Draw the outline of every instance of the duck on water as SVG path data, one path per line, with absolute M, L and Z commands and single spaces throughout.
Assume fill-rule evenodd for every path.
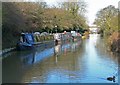
M 108 77 L 107 80 L 115 82 L 115 76 L 111 77 Z

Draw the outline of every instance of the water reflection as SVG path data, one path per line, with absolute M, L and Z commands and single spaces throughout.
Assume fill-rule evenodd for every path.
M 103 42 L 99 35 L 95 34 L 96 35 L 90 35 L 90 38 L 81 42 L 82 41 L 74 42 L 68 42 L 63 44 L 59 44 L 55 46 L 52 46 L 46 49 L 45 47 L 42 51 L 38 46 L 37 50 L 33 51 L 18 52 L 14 52 L 6 58 L 3 59 L 3 82 L 10 83 L 14 83 L 16 82 L 21 83 L 19 82 L 25 83 L 23 82 L 30 83 L 114 83 L 105 79 L 108 78 L 106 77 L 115 75 L 117 80 L 116 81 L 117 83 L 118 81 L 118 79 L 117 79 L 118 75 L 116 75 L 117 69 L 115 68 L 118 68 L 118 61 L 117 63 L 118 58 L 116 55 L 116 57 L 110 54 L 110 52 L 106 52 L 105 49 Z
M 54 49 L 55 52 L 53 53 L 57 56 L 61 54 L 61 45 L 56 45 Z

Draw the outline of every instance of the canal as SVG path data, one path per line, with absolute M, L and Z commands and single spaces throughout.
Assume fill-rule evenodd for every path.
M 107 51 L 106 49 L 107 49 L 103 41 L 103 39 L 101 39 L 99 34 L 91 34 L 89 38 L 89 39 L 84 40 L 82 41 L 72 42 L 68 42 L 66 41 L 65 43 L 54 46 L 51 45 L 43 47 L 38 47 L 34 50 L 30 51 L 22 51 L 16 52 L 18 51 L 12 52 L 3 56 L 4 57 L 2 61 L 3 81 L 3 83 L 115 83 L 114 82 L 110 81 L 109 81 L 105 78 L 115 76 L 116 81 L 115 82 L 118 83 L 118 56 L 114 56 L 112 53 Z

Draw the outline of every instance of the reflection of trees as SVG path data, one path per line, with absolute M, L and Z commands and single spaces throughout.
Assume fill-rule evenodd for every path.
M 78 43 L 72 43 L 71 45 L 71 49 L 72 51 L 76 51 Z
M 65 44 L 60 44 L 55 46 L 54 51 L 54 55 L 59 56 L 57 55 L 63 54 L 67 54 L 68 51 L 76 51 L 79 47 L 81 43 L 81 41 L 79 41 L 77 42 Z
M 16 62 L 13 62 L 14 65 L 13 65 L 14 66 L 16 72 L 18 72 L 16 73 L 17 76 L 17 73 L 20 73 L 21 76 L 18 76 L 21 77 L 22 81 L 20 80 L 18 82 L 20 82 L 21 81 L 23 83 L 23 82 L 30 82 L 34 80 L 36 80 L 41 82 L 46 82 L 49 79 L 49 77 L 51 75 L 52 72 L 56 72 L 56 73 L 59 73 L 61 71 L 62 75 L 66 74 L 65 75 L 71 74 L 72 71 L 75 71 L 80 69 L 80 67 L 78 62 L 78 58 L 80 53 L 80 49 L 76 50 L 77 52 L 74 52 L 73 51 L 71 52 L 71 51 L 68 51 L 68 50 L 72 50 L 72 48 L 71 47 L 72 45 L 71 44 L 58 45 L 51 49 L 47 49 L 43 51 L 42 52 L 40 51 L 40 52 L 37 52 L 35 51 L 33 52 L 33 51 L 29 51 L 27 52 L 26 50 L 25 52 L 19 52 L 19 54 L 16 55 L 16 57 L 17 59 L 15 59 L 16 60 Z M 47 56 L 52 56 L 49 53 L 54 53 L 54 51 L 55 51 L 55 54 L 59 55 L 60 57 L 57 56 L 57 57 L 55 57 L 53 56 L 53 57 L 47 57 Z M 67 49 L 67 51 L 66 50 L 67 54 L 66 55 L 64 55 L 64 50 Z M 38 62 L 37 62 L 37 58 L 43 59 L 39 61 L 38 59 Z M 15 74 L 14 72 L 12 75 L 14 75 L 13 77 L 13 79 L 16 77 L 14 74 Z M 76 45 L 76 47 L 78 47 L 79 48 L 79 46 L 77 44 L 74 43 Z M 21 73 L 19 72 L 20 71 L 22 70 L 23 73 Z M 31 64 L 36 63 L 34 65 Z M 46 54 L 46 55 L 43 55 L 43 54 Z M 35 79 L 33 77 L 36 77 Z M 46 51 L 45 53 L 44 51 Z M 57 59 L 55 60 L 55 58 Z M 54 62 L 56 62 L 55 64 Z M 17 71 L 18 69 L 19 71 Z M 62 72 L 61 70 L 63 70 Z M 67 73 L 68 70 L 68 73 Z M 53 50 L 55 50 L 53 51 Z M 48 55 L 47 54 L 48 53 Z M 18 56 L 18 55 L 20 55 Z M 10 72 L 12 71 L 12 70 Z M 11 75 L 9 74 L 11 76 Z M 72 76 L 70 75 L 70 76 Z M 77 43 L 77 42 L 76 42 Z M 13 56 L 13 55 L 12 55 Z M 57 62 L 56 61 L 57 61 Z M 37 62 L 37 63 L 36 62 Z M 17 67 L 16 66 L 17 66 Z M 5 72 L 6 73 L 6 72 Z M 61 74 L 60 74 L 61 75 Z M 75 75 L 76 76 L 76 75 Z
M 36 77 L 39 82 L 46 82 L 49 77 L 52 73 L 50 72 L 56 73 L 56 70 L 59 74 L 59 70 L 60 71 L 63 69 L 62 75 L 63 74 L 67 75 L 70 74 L 65 71 L 71 71 L 69 72 L 74 71 L 77 69 L 78 69 L 76 63 L 77 65 L 76 60 L 77 62 L 76 56 L 73 55 L 77 55 L 75 53 L 71 53 L 67 55 L 68 56 L 63 55 L 60 57 L 56 57 L 58 58 L 57 62 L 57 66 L 55 63 L 52 63 L 55 61 L 53 57 L 48 58 L 48 59 L 43 62 L 37 64 L 26 72 L 25 77 L 25 79 L 30 79 L 27 81 L 31 82 L 32 81 L 32 77 Z M 57 74 L 53 74 L 56 75 L 57 75 Z M 40 75 L 42 76 L 39 76 Z
M 44 82 L 48 81 L 49 78 L 52 73 L 54 73 L 54 74 L 52 75 L 68 75 L 69 77 L 72 76 L 78 76 L 77 73 L 74 72 L 78 72 L 82 69 L 81 65 L 81 63 L 83 67 L 84 66 L 82 62 L 79 61 L 79 57 L 81 60 L 82 52 L 83 54 L 82 49 L 79 42 L 77 45 L 76 43 L 78 42 L 74 43 L 77 49 L 76 48 L 76 52 L 74 51 L 69 51 L 68 53 L 68 50 L 66 55 L 64 55 L 64 49 L 71 50 L 73 49 L 69 46 L 73 46 L 72 45 L 68 45 L 68 47 L 66 43 L 66 45 L 59 45 L 55 46 L 54 50 L 55 54 L 56 55 L 60 55 L 60 57 L 56 56 L 50 57 L 48 58 L 44 61 L 40 62 L 36 64 L 30 69 L 26 72 L 25 77 L 26 80 L 30 82 L 33 81 L 32 77 L 36 77 L 36 80 L 39 82 Z M 60 74 L 59 73 L 59 72 L 62 73 Z M 57 73 L 59 74 L 55 74 L 55 73 Z M 54 63 L 55 62 L 57 63 Z
M 61 52 L 60 57 L 56 57 L 57 59 L 57 65 L 53 62 L 55 62 L 54 56 L 52 57 L 46 58 L 46 59 L 41 61 L 36 64 L 32 65 L 30 68 L 25 71 L 24 72 L 24 76 L 22 73 L 21 78 L 23 81 L 21 82 L 30 82 L 34 80 L 38 81 L 39 82 L 47 82 L 51 76 L 52 75 L 54 75 L 58 77 L 58 79 L 61 75 L 62 76 L 67 75 L 69 79 L 72 75 L 72 77 L 76 77 L 80 78 L 85 74 L 86 70 L 85 70 L 87 66 L 86 67 L 87 63 L 86 61 L 85 63 L 85 58 L 88 58 L 83 55 L 86 55 L 85 52 L 86 49 L 84 50 L 86 44 L 84 43 L 83 42 L 81 46 L 80 44 L 76 42 L 76 43 L 71 44 L 67 46 L 68 45 L 64 45 L 60 46 L 62 45 L 55 46 L 54 51 L 55 49 L 56 54 L 59 54 Z M 29 52 L 24 54 L 22 51 L 21 55 L 16 57 L 17 58 L 19 59 L 15 59 L 19 65 L 18 61 L 19 62 L 21 62 L 20 59 L 26 59 L 25 63 L 26 61 L 27 63 L 25 65 L 30 62 L 35 62 L 34 58 L 35 56 L 40 57 L 42 56 L 36 56 L 39 55 L 34 52 L 33 53 Z M 68 52 L 67 50 L 67 55 L 64 55 L 64 50 L 64 49 L 73 50 L 72 48 L 72 44 L 74 48 L 76 45 L 76 51 L 70 51 Z M 13 66 L 14 66 L 15 63 L 16 65 L 16 62 L 12 62 Z M 21 66 L 17 67 L 16 66 L 15 71 Z M 119 68 L 120 66 L 120 57 L 119 59 Z M 61 48 L 64 48 L 62 49 L 63 51 L 61 51 Z M 21 69 L 20 67 L 19 71 Z M 13 68 L 12 72 L 14 70 Z M 10 74 L 9 74 L 10 76 L 12 75 Z M 30 60 L 28 59 L 31 58 Z M 6 70 L 5 68 L 4 70 Z M 19 72 L 18 70 L 17 72 Z M 58 76 L 59 74 L 60 76 Z
M 78 50 L 81 44 L 81 41 L 76 41 L 78 42 L 72 42 L 70 45 L 70 47 L 71 51 L 76 52 L 74 51 Z

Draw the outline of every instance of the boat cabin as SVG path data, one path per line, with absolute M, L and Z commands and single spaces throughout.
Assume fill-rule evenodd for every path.
M 22 33 L 20 37 L 19 43 L 18 41 L 16 48 L 18 49 L 16 50 L 21 50 L 32 49 L 34 44 L 34 37 L 32 33 Z
M 23 43 L 23 42 L 26 43 L 30 44 L 34 44 L 34 38 L 33 34 L 29 33 L 22 33 L 20 38 L 20 42 Z

